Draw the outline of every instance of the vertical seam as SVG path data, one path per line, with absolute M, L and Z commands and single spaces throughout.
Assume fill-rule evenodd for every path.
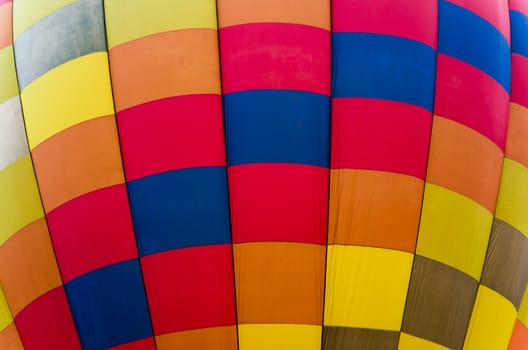
M 238 310 L 237 293 L 236 273 L 235 264 L 235 249 L 233 237 L 232 212 L 231 211 L 231 193 L 229 185 L 229 177 L 228 166 L 229 168 L 227 145 L 228 145 L 227 132 L 226 114 L 224 106 L 223 92 L 222 65 L 220 23 L 219 9 L 218 0 L 216 0 L 215 3 L 216 20 L 217 28 L 217 35 L 219 67 L 220 95 L 222 106 L 222 110 L 224 141 L 225 171 L 227 199 L 227 208 L 229 219 L 229 224 L 231 239 L 232 274 L 233 280 L 235 323 L 237 350 L 240 350 L 239 333 Z
M 25 118 L 24 109 L 21 94 L 20 83 L 19 79 L 15 49 L 14 25 L 15 19 L 14 10 L 16 1 L 12 0 L 12 29 L 12 40 L 13 58 L 15 73 L 17 84 L 17 88 L 20 106 L 22 119 L 24 126 L 25 135 L 27 146 L 28 154 L 30 158 L 34 177 L 43 214 L 43 218 L 45 222 L 49 240 L 51 244 L 51 247 L 61 284 L 53 289 L 41 295 L 32 301 L 33 302 L 39 299 L 50 292 L 59 288 L 63 289 L 68 308 L 69 314 L 75 327 L 75 333 L 79 342 L 82 346 L 81 341 L 73 313 L 71 307 L 70 301 L 66 292 L 66 286 L 65 286 L 60 265 L 56 254 L 54 241 L 49 225 L 47 217 L 48 213 L 45 208 L 41 193 L 40 185 L 34 164 L 33 154 L 30 148 L 29 138 L 27 132 L 27 126 Z M 17 328 L 18 333 L 18 327 L 16 324 L 16 316 L 13 314 L 13 322 Z M 20 340 L 25 348 L 25 346 L 23 338 L 19 333 Z
M 325 316 L 326 296 L 328 260 L 328 243 L 330 219 L 331 190 L 332 168 L 331 164 L 332 148 L 332 133 L 333 111 L 332 107 L 333 97 L 333 42 L 333 25 L 332 27 L 333 19 L 333 0 L 329 0 L 330 22 L 329 32 L 330 40 L 330 49 L 329 47 L 330 63 L 329 67 L 330 73 L 330 80 L 329 113 L 328 120 L 329 130 L 328 166 L 327 205 L 326 220 L 327 218 L 326 228 L 325 253 L 325 258 L 323 282 L 322 308 L 321 329 L 320 349 L 323 350 L 324 346 L 324 329 L 325 325 L 324 322 Z
M 490 232 L 487 246 L 483 264 L 480 277 L 478 281 L 475 297 L 472 308 L 471 316 L 465 331 L 464 348 L 468 339 L 468 333 L 472 318 L 476 307 L 476 303 L 479 293 L 482 280 L 482 274 L 486 268 L 486 264 L 488 260 L 488 255 L 490 251 L 490 246 L 492 238 L 495 221 L 496 208 L 499 197 L 501 191 L 501 187 L 504 168 L 504 161 L 506 158 L 506 148 L 507 138 L 506 136 L 503 153 L 504 157 L 503 156 L 501 171 L 499 179 L 499 185 L 497 189 L 497 200 L 496 200 L 494 212 L 492 213 L 493 217 L 492 225 L 490 228 Z M 512 52 L 512 47 L 511 34 L 512 30 L 511 25 L 511 18 L 510 11 L 509 0 L 507 0 L 508 21 L 510 28 L 510 53 L 509 57 L 510 61 L 510 88 L 508 96 L 508 107 L 511 102 L 512 76 L 511 62 Z M 509 118 L 510 114 L 508 109 L 507 115 L 506 134 L 509 127 Z M 517 312 L 518 311 L 516 306 L 515 308 Z
M 407 287 L 406 301 L 405 302 L 400 326 L 400 330 L 398 333 L 398 343 L 403 329 L 403 325 L 409 302 L 409 289 L 411 285 L 413 274 L 415 267 L 418 240 L 419 240 L 420 229 L 423 216 L 425 195 L 428 176 L 431 148 L 433 136 L 432 132 L 434 128 L 436 103 L 436 86 L 438 66 L 439 39 L 440 35 L 440 15 L 439 2 L 443 0 L 438 0 L 436 8 L 437 13 L 436 32 L 435 64 L 434 67 L 433 96 L 433 101 L 431 113 L 431 125 L 429 131 L 429 145 L 427 150 L 425 175 L 423 179 L 423 186 L 419 217 L 414 248 L 413 255 L 413 260 L 409 277 L 409 281 Z
M 114 94 L 114 87 L 112 78 L 110 60 L 109 56 L 110 52 L 108 38 L 106 9 L 105 4 L 105 0 L 101 0 L 103 18 L 103 22 L 107 59 L 109 81 L 111 92 L 112 104 L 114 112 L 114 116 L 115 130 L 117 134 L 117 142 L 119 149 L 122 170 L 124 179 L 124 183 L 127 196 L 127 203 L 134 232 L 134 240 L 136 248 L 138 264 L 139 264 L 141 281 L 143 285 L 143 289 L 148 310 L 148 314 L 152 337 L 154 342 L 155 349 L 157 349 L 157 342 L 156 335 L 154 331 L 151 309 L 147 293 L 143 270 L 139 245 L 136 232 L 136 225 L 134 219 L 134 215 L 131 204 L 128 188 L 128 184 L 123 157 L 120 133 Z

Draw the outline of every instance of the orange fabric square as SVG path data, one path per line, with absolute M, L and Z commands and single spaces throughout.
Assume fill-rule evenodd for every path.
M 239 324 L 256 323 L 288 323 L 322 325 L 322 319 L 326 250 L 324 245 L 297 243 L 243 243 L 234 245 L 236 296 Z
M 442 186 L 461 194 L 479 203 L 493 213 L 495 208 L 503 161 L 503 154 L 500 148 L 492 141 L 475 130 L 452 120 L 436 116 L 434 117 L 427 175 L 427 182 Z
M 199 329 L 165 334 L 156 337 L 157 350 L 186 349 L 215 350 L 217 349 L 230 350 L 237 350 L 237 335 L 236 326 L 228 326 L 226 327 L 216 327 Z
M 103 188 L 124 182 L 121 157 L 114 115 L 95 119 L 76 125 L 57 134 L 37 146 L 32 152 L 34 164 L 46 212 L 49 212 L 60 205 L 83 194 Z
M 419 221 L 424 185 L 422 180 L 411 176 L 386 172 L 362 170 L 343 169 L 331 170 L 329 226 L 328 237 L 328 244 L 357 245 L 395 249 L 414 253 Z
M 7 327 L 7 328 L 0 332 L 0 348 L 4 350 L 24 350 L 24 346 L 22 344 L 18 333 L 16 327 L 14 323 L 13 323 Z
M 15 316 L 30 303 L 39 297 L 62 284 L 45 219 L 40 219 L 23 228 L 7 241 L 0 249 L 0 277 L 10 308 Z

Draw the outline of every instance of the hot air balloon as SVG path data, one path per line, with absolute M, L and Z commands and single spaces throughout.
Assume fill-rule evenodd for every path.
M 515 350 L 528 349 L 528 3 L 521 0 L 279 0 L 0 0 L 0 349 L 11 350 L 165 350 Z

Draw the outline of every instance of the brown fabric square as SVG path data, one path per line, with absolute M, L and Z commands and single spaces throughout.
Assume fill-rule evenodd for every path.
M 398 348 L 399 332 L 371 329 L 364 329 L 344 327 L 325 326 L 323 330 L 323 343 L 322 350 L 329 350 L 395 350 Z
M 518 308 L 521 302 L 528 279 L 528 239 L 519 231 L 505 222 L 495 219 L 492 231 L 483 273 L 481 280 L 482 284 L 498 292 L 509 300 Z
M 455 350 L 462 349 L 465 337 L 478 287 L 478 282 L 464 273 L 441 263 L 416 255 L 412 273 L 402 327 L 402 331 L 437 343 Z

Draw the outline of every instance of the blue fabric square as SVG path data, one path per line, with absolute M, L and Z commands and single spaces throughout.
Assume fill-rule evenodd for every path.
M 205 245 L 231 243 L 227 181 L 225 167 L 204 167 L 178 170 L 157 174 L 136 180 L 128 183 L 129 194 L 138 245 L 141 257 L 147 255 L 179 248 Z
M 86 350 L 100 350 L 152 336 L 152 327 L 139 262 L 136 258 L 96 270 L 81 276 L 67 283 L 65 288 L 82 346 Z

